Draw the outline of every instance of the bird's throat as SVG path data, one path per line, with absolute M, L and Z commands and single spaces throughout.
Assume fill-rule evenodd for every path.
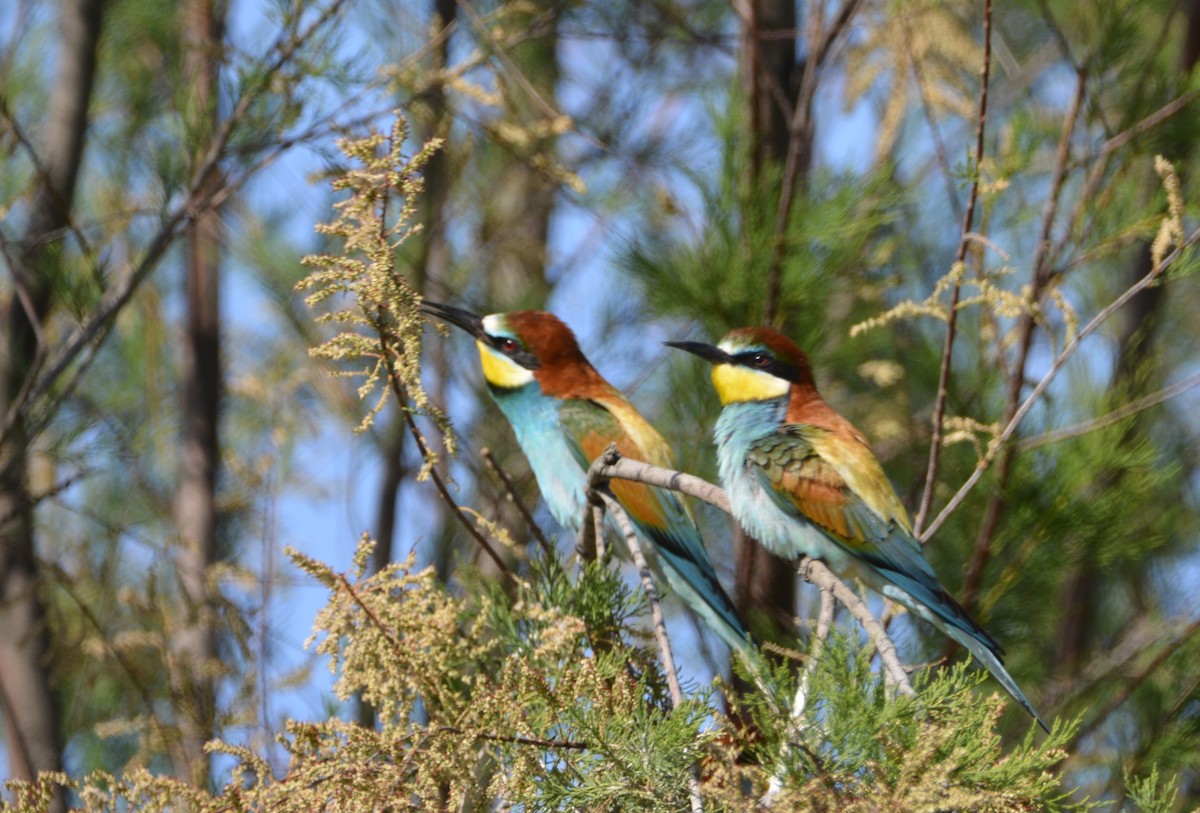
M 733 364 L 717 364 L 712 371 L 712 380 L 722 405 L 752 401 L 762 401 L 775 400 L 788 394 L 791 383 L 768 373 Z
M 527 369 L 516 362 L 502 355 L 482 341 L 476 342 L 485 379 L 490 386 L 506 389 L 518 388 L 534 381 L 533 371 Z

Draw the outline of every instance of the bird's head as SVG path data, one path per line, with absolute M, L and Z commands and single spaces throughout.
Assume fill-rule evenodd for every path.
M 814 381 L 810 364 L 806 355 L 795 343 L 779 332 L 769 328 L 738 328 L 727 333 L 716 346 L 694 342 L 666 342 L 670 346 L 690 352 L 713 364 L 712 377 L 714 386 L 723 405 L 742 402 L 775 400 L 787 396 L 794 385 L 813 386 Z
M 519 388 L 537 380 L 546 394 L 554 394 L 557 388 L 574 374 L 585 373 L 595 374 L 582 352 L 572 331 L 554 315 L 544 311 L 518 311 L 480 316 L 464 309 L 425 300 L 420 306 L 424 312 L 462 328 L 475 338 L 485 379 L 491 388 L 501 390 Z

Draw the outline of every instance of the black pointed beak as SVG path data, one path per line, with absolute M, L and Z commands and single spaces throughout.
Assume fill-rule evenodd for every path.
M 482 319 L 479 315 L 467 310 L 423 299 L 419 308 L 427 314 L 459 327 L 477 339 L 487 340 L 487 335 L 484 330 Z
M 665 345 L 687 351 L 713 364 L 724 364 L 733 363 L 732 357 L 727 353 L 716 346 L 695 342 L 681 342 L 667 341 Z

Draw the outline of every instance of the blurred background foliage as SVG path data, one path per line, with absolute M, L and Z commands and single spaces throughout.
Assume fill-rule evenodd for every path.
M 574 326 L 589 357 L 674 443 L 681 468 L 715 479 L 710 431 L 718 406 L 699 365 L 662 349 L 665 338 L 712 340 L 734 325 L 774 323 L 809 350 L 825 397 L 867 434 L 901 496 L 928 528 L 986 455 L 987 472 L 931 536 L 926 553 L 948 587 L 1008 649 L 1010 669 L 1046 717 L 1080 721 L 1061 761 L 1046 766 L 1067 798 L 1172 811 L 1200 805 L 1200 610 L 1197 606 L 1197 260 L 1183 249 L 1157 284 L 1134 295 L 1072 353 L 1005 445 L 992 443 L 1080 328 L 1153 270 L 1153 244 L 1165 220 L 1175 224 L 1171 247 L 1192 245 L 1200 103 L 1200 1 L 956 1 L 478 0 L 186 0 L 13 0 L 0 10 L 0 684 L 9 774 L 146 770 L 216 790 L 242 756 L 204 754 L 209 737 L 248 746 L 282 777 L 294 755 L 274 741 L 287 720 L 353 719 L 386 730 L 375 701 L 338 690 L 303 643 L 326 593 L 281 553 L 285 544 L 346 570 L 361 531 L 377 539 L 363 577 L 397 560 L 432 566 L 448 601 L 474 599 L 502 575 L 419 473 L 425 463 L 394 400 L 366 433 L 352 435 L 367 407 L 308 350 L 329 337 L 297 294 L 302 255 L 343 249 L 313 232 L 339 198 L 328 183 L 351 165 L 336 140 L 391 128 L 397 108 L 409 124 L 408 156 L 440 137 L 411 202 L 417 231 L 395 249 L 395 265 L 412 291 L 486 312 L 546 307 Z M 556 530 L 509 429 L 486 399 L 468 342 L 427 332 L 422 367 L 429 398 L 453 419 L 461 453 L 436 464 L 456 500 L 509 532 L 508 567 L 525 575 L 534 568 L 528 526 L 481 452 L 488 448 L 543 528 Z M 804 649 L 817 592 L 762 556 L 718 514 L 700 512 L 718 572 L 766 638 Z M 707 687 L 730 669 L 722 645 L 668 600 L 675 649 L 696 706 L 667 727 L 670 743 L 721 731 L 725 701 Z M 941 659 L 962 659 L 927 629 L 875 602 L 909 664 L 935 664 L 922 679 L 974 690 Z M 961 282 L 936 475 L 927 479 L 953 280 Z M 836 668 L 863 668 L 853 620 L 839 616 Z M 1030 722 L 1015 709 L 996 722 L 1004 748 L 1017 748 Z M 547 808 L 582 803 L 556 774 Z M 986 52 L 989 69 L 981 154 L 976 153 Z M 687 763 L 674 760 L 650 783 L 675 781 Z

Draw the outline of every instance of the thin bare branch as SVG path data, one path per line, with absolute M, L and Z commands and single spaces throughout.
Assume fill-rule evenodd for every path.
M 482 448 L 481 454 L 489 468 L 502 482 L 510 499 L 526 522 L 530 531 L 547 556 L 553 556 L 555 552 L 553 547 L 547 539 L 517 491 L 507 473 L 500 465 L 488 448 Z
M 1072 102 L 1063 123 L 1050 188 L 1043 207 L 1041 228 L 1032 263 L 1028 297 L 1032 309 L 1022 317 L 1019 327 L 1018 353 L 1009 375 L 1009 384 L 1003 421 L 1010 421 L 1017 409 L 1025 382 L 1025 370 L 1037 328 L 1036 309 L 1052 279 L 1053 251 L 1051 233 L 1058 216 L 1061 194 L 1066 179 L 1073 135 L 1085 97 L 1088 75 L 1086 67 L 1079 67 Z M 992 541 L 1006 503 L 1004 494 L 1016 450 L 1014 446 L 1005 446 L 1001 450 L 996 472 L 997 487 L 988 500 L 967 568 L 961 599 L 964 606 L 970 608 L 978 595 L 984 571 L 990 557 Z
M 952 289 L 932 423 L 932 433 L 926 473 L 921 499 L 914 523 L 914 534 L 918 537 L 930 510 L 937 477 L 943 440 L 944 422 L 953 352 L 956 336 L 958 307 L 961 291 L 961 275 L 955 277 Z M 984 144 L 990 74 L 992 32 L 992 1 L 985 0 L 983 26 L 984 49 L 977 120 L 973 178 L 965 212 L 955 264 L 963 264 L 970 244 L 979 190 Z
M 593 488 L 609 479 L 624 479 L 643 483 L 683 493 L 710 504 L 728 514 L 732 511 L 725 492 L 717 486 L 693 475 L 660 467 L 623 457 L 618 454 L 610 456 L 607 452 L 592 463 L 589 473 L 589 485 Z
M 498 570 L 516 583 L 520 580 L 486 538 L 478 529 L 470 517 L 456 502 L 434 466 L 429 465 L 429 474 L 439 495 L 451 512 L 497 566 Z M 388 348 L 388 344 L 381 336 L 380 347 L 387 364 L 387 378 L 393 394 L 397 400 L 397 405 L 403 415 L 410 433 L 422 459 L 430 463 L 434 458 L 425 442 L 422 434 L 417 426 L 412 412 L 408 407 L 409 401 L 395 371 L 395 361 Z
M 889 636 L 859 595 L 828 569 L 823 561 L 802 557 L 799 564 L 800 572 L 805 579 L 823 590 L 828 590 L 864 628 L 879 655 L 886 679 L 894 685 L 901 694 L 915 695 L 907 673 Z
M 599 560 L 603 561 L 605 557 L 603 535 L 603 506 L 589 500 L 585 506 L 584 512 L 576 538 L 576 550 L 580 563 Z
M 592 748 L 590 743 L 573 740 L 551 740 L 531 738 L 512 735 L 503 735 L 484 732 L 465 732 L 459 728 L 451 726 L 442 726 L 437 729 L 437 733 L 445 733 L 457 735 L 465 735 L 487 741 L 531 746 L 550 749 L 585 750 Z
M 1082 436 L 1109 426 L 1146 409 L 1150 408 L 1182 394 L 1200 385 L 1200 374 L 1196 374 L 1181 381 L 1133 401 L 1119 408 L 1097 417 L 1074 425 L 1054 430 L 1019 441 L 1015 446 L 1019 452 L 1037 448 Z
M 901 17 L 900 21 L 905 33 L 905 48 L 917 88 L 926 122 L 934 148 L 934 155 L 946 187 L 947 200 L 956 219 L 963 220 L 962 206 L 958 198 L 955 177 L 948 157 L 946 148 L 926 86 L 926 79 L 913 47 L 911 23 L 907 17 Z
M 640 546 L 640 541 L 628 515 L 614 497 L 603 491 L 595 492 L 613 517 L 624 538 L 634 564 L 638 569 L 643 589 L 649 603 L 654 632 L 672 700 L 674 706 L 680 706 L 684 700 L 679 682 L 659 596 L 649 565 Z
M 456 518 L 492 560 L 500 571 L 515 582 L 520 580 L 477 527 L 469 516 L 456 502 L 436 469 L 432 467 L 428 471 L 439 495 Z M 423 460 L 431 460 L 431 454 L 416 424 L 411 412 L 406 407 L 407 401 L 394 375 L 389 370 L 389 377 L 393 391 L 399 401 L 401 410 L 412 437 Z
M 782 280 L 782 268 L 785 246 L 784 238 L 795 200 L 800 177 L 810 159 L 812 127 L 811 111 L 817 88 L 817 77 L 834 44 L 846 31 L 861 5 L 861 0 L 844 0 L 829 27 L 816 38 L 817 42 L 805 67 L 792 111 L 789 133 L 789 140 L 779 201 L 777 207 L 771 249 L 771 260 L 767 272 L 767 291 L 764 303 L 764 323 L 771 324 L 776 320 Z
M 1159 267 L 1153 269 L 1111 303 L 1099 312 L 1065 346 L 1054 360 L 1050 368 L 1018 408 L 999 435 L 993 440 L 984 456 L 977 464 L 975 470 L 937 517 L 921 534 L 921 541 L 928 541 L 959 506 L 989 468 L 998 451 L 1006 447 L 1020 423 L 1082 342 L 1102 324 L 1141 291 L 1157 283 L 1163 273 L 1200 240 L 1200 228 L 1190 234 L 1186 241 L 1169 255 Z

